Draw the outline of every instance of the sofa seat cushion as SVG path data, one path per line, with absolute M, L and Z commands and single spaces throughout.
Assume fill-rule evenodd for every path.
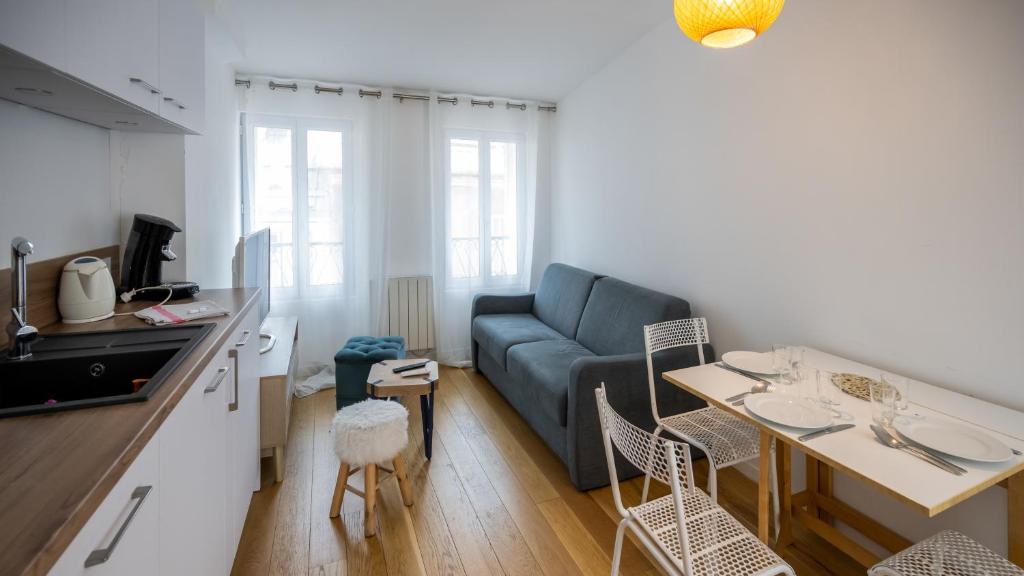
M 567 426 L 567 409 L 570 366 L 578 358 L 595 356 L 592 352 L 573 340 L 563 339 L 520 344 L 512 347 L 508 353 L 508 372 L 518 381 L 518 385 L 523 387 L 521 394 L 532 401 L 532 405 L 561 426 Z
M 472 322 L 472 338 L 498 362 L 502 369 L 507 370 L 507 352 L 511 347 L 520 344 L 547 340 L 564 339 L 562 335 L 536 318 L 531 314 L 495 314 L 477 316 Z

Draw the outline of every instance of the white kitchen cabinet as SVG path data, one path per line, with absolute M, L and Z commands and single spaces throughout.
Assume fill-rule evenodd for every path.
M 42 61 L 56 68 L 63 68 L 66 63 L 65 17 L 66 0 L 0 0 L 0 43 L 34 59 Z
M 232 560 L 240 538 L 253 492 L 259 489 L 260 475 L 259 401 L 260 397 L 258 368 L 259 354 L 259 325 L 258 312 L 254 309 L 247 315 L 234 335 L 231 354 L 235 361 L 235 387 L 229 395 L 232 401 L 229 406 L 227 439 L 229 456 L 228 489 L 225 500 L 229 503 L 228 512 L 228 545 Z
M 160 544 L 159 533 L 159 501 L 160 497 L 159 470 L 160 431 L 158 431 L 141 452 L 68 547 L 50 572 L 50 576 L 70 576 L 74 575 L 93 576 L 139 574 L 154 574 Z
M 159 38 L 160 86 L 161 90 L 160 115 L 173 122 L 196 132 L 201 131 L 204 119 L 205 97 L 205 57 L 205 27 L 203 15 L 193 0 L 159 0 Z
M 214 373 L 203 387 L 203 398 L 200 424 L 203 430 L 202 447 L 203 460 L 202 466 L 204 482 L 203 491 L 203 510 L 199 516 L 209 532 L 200 549 L 203 565 L 209 568 L 209 572 L 221 575 L 229 574 L 234 556 L 234 549 L 228 549 L 228 507 L 224 496 L 227 483 L 227 454 L 224 439 L 227 433 L 227 393 L 234 374 L 226 351 L 221 351 L 210 365 L 215 367 Z
M 170 576 L 186 574 L 198 576 L 225 574 L 226 508 L 219 488 L 225 483 L 225 451 L 224 447 L 226 392 L 233 376 L 232 365 L 225 351 L 220 351 L 185 395 L 161 427 L 160 474 L 160 542 L 159 575 Z
M 256 306 L 242 318 L 145 447 L 55 565 L 49 574 L 59 576 L 149 575 L 158 576 L 220 576 L 230 573 L 253 492 L 260 488 L 258 310 Z M 90 554 L 95 561 L 108 555 L 104 561 L 85 567 Z
M 65 71 L 73 76 L 153 113 L 160 113 L 161 82 L 158 43 L 159 25 L 157 0 L 69 0 L 67 7 L 67 34 L 68 56 Z

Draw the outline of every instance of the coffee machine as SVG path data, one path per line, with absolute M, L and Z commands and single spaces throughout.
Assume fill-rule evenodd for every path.
M 174 233 L 181 232 L 180 228 L 171 221 L 156 216 L 144 214 L 135 214 L 132 226 L 123 257 L 120 292 L 124 301 L 132 298 L 148 300 L 163 300 L 170 295 L 170 299 L 177 299 L 191 296 L 199 291 L 198 285 L 191 282 L 165 282 L 162 278 L 162 266 L 164 262 L 174 261 L 177 257 L 170 247 Z

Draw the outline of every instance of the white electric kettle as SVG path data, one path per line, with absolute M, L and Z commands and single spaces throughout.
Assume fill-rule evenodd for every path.
M 105 319 L 113 316 L 116 293 L 111 275 L 105 260 L 90 256 L 84 256 L 68 262 L 63 269 L 59 289 L 58 306 L 63 322 L 71 324 L 91 322 Z

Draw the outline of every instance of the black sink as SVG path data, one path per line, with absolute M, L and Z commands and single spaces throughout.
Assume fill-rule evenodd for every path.
M 32 346 L 32 356 L 24 360 L 9 360 L 0 356 L 0 418 L 7 417 L 143 401 L 147 400 L 195 347 L 215 327 L 214 323 L 194 325 L 49 335 L 41 338 Z

